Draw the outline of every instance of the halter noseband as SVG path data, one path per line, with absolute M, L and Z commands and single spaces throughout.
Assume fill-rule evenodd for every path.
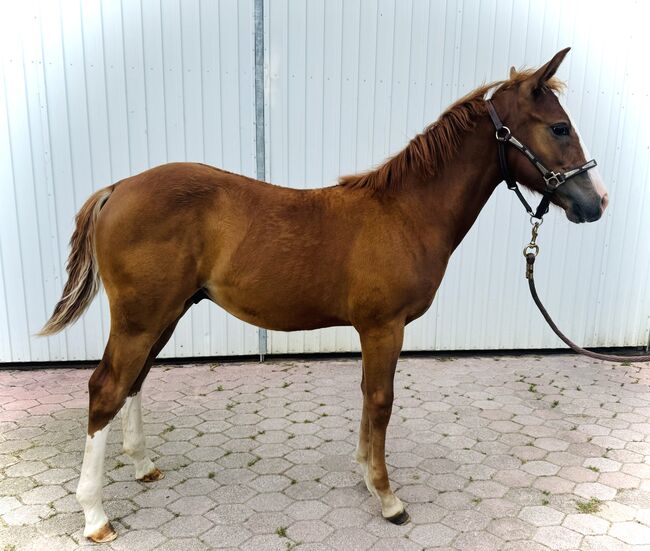
M 551 197 L 558 187 L 563 184 L 569 179 L 585 172 L 598 165 L 593 158 L 581 166 L 565 172 L 555 172 L 547 168 L 532 151 L 513 136 L 509 128 L 502 123 L 491 100 L 487 99 L 486 103 L 489 115 L 496 129 L 495 135 L 498 145 L 499 161 L 503 179 L 509 189 L 514 191 L 528 213 L 532 217 L 541 220 L 548 211 Z M 543 196 L 535 212 L 525 199 L 509 169 L 506 154 L 506 147 L 508 143 L 512 145 L 529 159 L 542 175 L 545 183 L 545 190 L 542 194 Z

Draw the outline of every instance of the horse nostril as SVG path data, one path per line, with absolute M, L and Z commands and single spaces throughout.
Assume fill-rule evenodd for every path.
M 608 193 L 605 193 L 602 198 L 601 201 L 601 208 L 603 212 L 607 207 L 609 203 Z

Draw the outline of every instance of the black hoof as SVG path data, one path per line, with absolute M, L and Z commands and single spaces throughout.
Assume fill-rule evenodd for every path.
M 386 517 L 386 520 L 396 525 L 401 525 L 406 524 L 411 519 L 405 509 L 399 513 L 395 515 L 390 517 Z

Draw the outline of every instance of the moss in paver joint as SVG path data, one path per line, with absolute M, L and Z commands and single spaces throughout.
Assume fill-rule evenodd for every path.
M 602 501 L 597 498 L 592 498 L 587 501 L 580 501 L 576 502 L 576 507 L 581 513 L 588 514 L 598 513 L 602 505 Z
M 286 527 L 282 526 L 276 529 L 276 533 L 279 537 L 286 538 L 287 536 L 286 531 Z
M 587 468 L 592 471 L 597 473 L 601 471 L 600 470 L 598 467 L 594 466 L 588 466 Z

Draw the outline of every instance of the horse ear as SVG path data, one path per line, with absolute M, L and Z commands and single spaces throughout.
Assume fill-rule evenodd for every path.
M 554 55 L 552 59 L 532 74 L 527 80 L 530 84 L 531 93 L 540 89 L 541 89 L 550 78 L 554 75 L 570 49 L 570 47 L 567 47 Z
M 511 66 L 509 73 L 509 79 L 513 79 L 513 78 L 516 74 L 516 70 L 514 66 Z

